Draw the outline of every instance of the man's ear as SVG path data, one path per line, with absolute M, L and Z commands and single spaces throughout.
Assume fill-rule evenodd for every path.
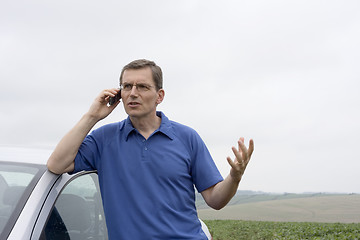
M 161 90 L 158 90 L 158 97 L 156 103 L 157 105 L 161 103 L 163 100 L 165 96 L 165 91 L 163 89 L 159 89 Z

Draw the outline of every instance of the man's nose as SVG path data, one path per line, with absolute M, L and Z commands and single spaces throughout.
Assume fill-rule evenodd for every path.
M 138 94 L 138 92 L 136 84 L 135 83 L 132 87 L 131 92 L 130 90 L 130 95 L 135 96 L 139 95 Z

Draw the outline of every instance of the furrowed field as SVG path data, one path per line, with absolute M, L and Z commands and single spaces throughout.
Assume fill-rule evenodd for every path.
M 228 206 L 223 209 L 218 211 L 207 208 L 201 200 L 197 201 L 199 217 L 207 224 L 214 240 L 253 239 L 343 239 L 360 239 L 360 195 L 356 194 L 319 194 L 284 194 L 280 195 L 264 194 L 237 195 Z
M 214 240 L 237 240 L 241 239 L 252 240 L 261 239 L 265 240 L 280 239 L 360 239 L 360 224 L 323 223 L 293 222 L 269 222 L 253 221 L 231 220 L 203 220 L 208 226 Z

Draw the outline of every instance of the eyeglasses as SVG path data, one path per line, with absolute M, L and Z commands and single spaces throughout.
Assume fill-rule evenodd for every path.
M 134 88 L 132 87 L 135 86 L 137 90 L 137 91 L 141 92 L 145 92 L 150 90 L 153 86 L 152 86 L 145 84 L 141 83 L 135 84 L 125 83 L 120 85 L 122 91 L 130 91 Z

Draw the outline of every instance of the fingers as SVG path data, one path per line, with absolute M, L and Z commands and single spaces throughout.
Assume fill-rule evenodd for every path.
M 98 101 L 103 105 L 108 105 L 109 109 L 110 107 L 112 108 L 118 105 L 118 101 L 116 105 L 115 103 L 110 106 L 108 103 L 109 103 L 110 98 L 114 98 L 120 90 L 121 89 L 116 88 L 112 88 L 110 89 L 106 89 L 101 92 L 98 97 Z
M 232 168 L 236 168 L 236 166 L 232 159 L 229 157 L 227 157 L 227 160 L 229 164 Z
M 108 97 L 115 97 L 115 95 L 121 90 L 117 88 L 110 88 L 112 89 L 107 89 L 103 90 L 103 93 L 102 91 L 103 96 Z
M 244 157 L 243 152 L 240 152 L 243 150 L 239 150 L 239 151 L 234 147 L 232 147 L 232 150 L 235 156 L 235 161 L 236 161 L 241 164 L 242 162 L 243 164 Z
M 227 157 L 227 160 L 229 164 L 231 167 L 230 175 L 235 179 L 237 179 L 239 182 L 246 168 L 246 164 L 245 163 L 242 159 L 240 152 L 234 147 L 232 147 L 232 149 L 235 155 L 235 159 L 234 161 L 229 157 Z
M 254 150 L 254 143 L 253 139 L 250 139 L 249 144 L 248 152 L 249 158 L 250 158 Z
M 238 148 L 232 147 L 232 150 L 235 156 L 235 158 L 233 161 L 230 157 L 226 157 L 228 162 L 231 167 L 230 174 L 235 181 L 240 181 L 250 160 L 252 154 L 254 149 L 254 141 L 250 138 L 249 144 L 249 148 L 246 148 L 244 141 L 245 141 L 243 137 L 241 137 L 238 142 Z
M 245 165 L 245 162 L 242 157 L 240 152 L 234 147 L 232 147 L 232 150 L 235 156 L 235 160 L 234 161 L 229 157 L 227 157 L 227 160 L 231 167 L 236 168 L 238 168 L 240 166 L 242 169 Z
M 249 148 L 246 148 L 245 144 L 244 143 L 244 139 L 245 138 L 241 137 L 238 142 L 238 149 L 237 149 L 234 147 L 232 147 L 232 150 L 235 156 L 235 160 L 233 162 L 230 157 L 227 158 L 228 162 L 233 168 L 236 164 L 237 163 L 241 166 L 246 166 L 250 160 L 252 154 L 254 149 L 254 141 L 251 139 L 250 138 L 249 144 Z
M 242 157 L 245 159 L 247 159 L 247 155 L 249 153 L 247 153 L 248 151 L 244 143 L 244 138 L 240 138 L 240 140 L 238 142 L 238 146 L 239 152 L 243 153 L 242 154 Z
M 240 140 L 238 142 L 239 147 L 239 151 L 243 152 L 242 153 L 243 160 L 244 159 L 248 159 L 248 160 L 250 159 L 252 154 L 254 150 L 254 143 L 253 139 L 250 139 L 249 144 L 249 148 L 246 148 L 245 144 L 244 143 L 244 138 L 240 138 Z

